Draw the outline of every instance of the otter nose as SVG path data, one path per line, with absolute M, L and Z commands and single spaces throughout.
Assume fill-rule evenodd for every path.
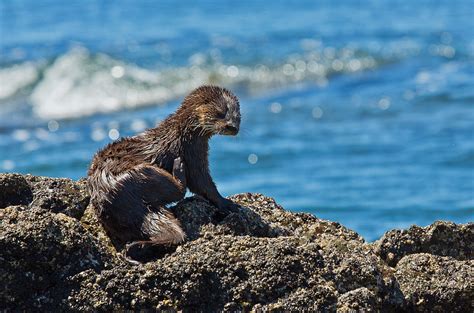
M 227 125 L 227 129 L 232 132 L 237 132 L 238 130 L 238 128 L 232 125 L 229 125 L 228 127 Z
M 229 122 L 225 125 L 227 125 L 226 128 L 230 131 L 234 133 L 237 133 L 238 131 L 238 125 L 232 122 Z

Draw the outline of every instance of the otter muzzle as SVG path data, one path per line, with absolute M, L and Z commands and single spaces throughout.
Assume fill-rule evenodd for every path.
M 221 133 L 225 135 L 236 135 L 239 131 L 239 127 L 236 125 L 232 123 L 227 125 L 226 126 Z

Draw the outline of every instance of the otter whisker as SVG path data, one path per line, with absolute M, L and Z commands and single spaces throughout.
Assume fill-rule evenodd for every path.
M 241 128 L 240 131 L 241 134 L 244 135 L 249 135 L 251 134 L 251 130 L 250 132 L 249 130 L 245 128 Z

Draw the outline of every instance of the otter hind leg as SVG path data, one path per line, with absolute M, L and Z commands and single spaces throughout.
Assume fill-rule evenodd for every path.
M 165 170 L 152 166 L 146 166 L 140 165 L 119 176 L 110 200 L 106 214 L 107 218 L 103 221 L 108 229 L 123 242 L 131 242 L 135 241 L 148 242 L 156 244 L 175 244 L 183 241 L 185 237 L 179 222 L 163 205 L 180 200 L 185 196 L 185 186 Z
M 135 188 L 139 188 L 143 201 L 156 205 L 165 205 L 183 199 L 186 191 L 186 181 L 184 171 L 184 167 L 181 162 L 175 160 L 173 171 L 173 175 L 160 168 L 152 166 L 138 166 L 131 174 L 135 184 Z

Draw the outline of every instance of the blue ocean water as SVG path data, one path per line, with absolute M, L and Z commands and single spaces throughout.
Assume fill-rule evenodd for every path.
M 474 7 L 470 0 L 446 1 L 202 1 L 61 1 L 7 0 L 0 3 L 0 171 L 77 178 L 85 176 L 90 159 L 96 150 L 119 136 L 127 136 L 153 126 L 176 108 L 184 95 L 195 87 L 205 83 L 219 84 L 231 88 L 241 98 L 242 128 L 238 137 L 215 137 L 211 143 L 211 169 L 220 191 L 225 195 L 243 192 L 260 192 L 273 197 L 287 209 L 313 213 L 319 217 L 340 222 L 362 234 L 368 240 L 373 240 L 389 229 L 407 227 L 412 224 L 426 225 L 440 219 L 461 222 L 474 221 Z

